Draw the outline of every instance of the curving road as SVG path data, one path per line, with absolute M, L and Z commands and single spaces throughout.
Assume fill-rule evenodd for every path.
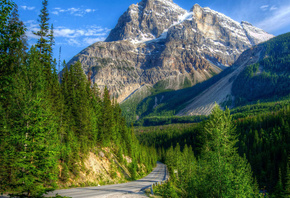
M 157 167 L 147 176 L 139 180 L 131 182 L 120 184 L 109 185 L 103 186 L 91 187 L 77 188 L 61 190 L 57 190 L 52 193 L 51 193 L 47 196 L 51 196 L 57 194 L 58 194 L 62 196 L 66 196 L 74 198 L 109 198 L 118 197 L 122 198 L 129 197 L 142 197 L 144 196 L 139 196 L 141 191 L 149 187 L 154 183 L 166 180 L 168 177 L 166 165 L 162 163 L 158 162 L 157 163 Z

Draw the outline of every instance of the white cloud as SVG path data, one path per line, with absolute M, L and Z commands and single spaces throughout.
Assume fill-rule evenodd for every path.
M 95 12 L 97 10 L 93 9 L 86 9 L 85 12 L 90 13 L 91 12 Z
M 98 26 L 92 25 L 94 26 L 89 26 L 82 28 L 73 29 L 62 26 L 59 26 L 55 27 L 54 32 L 54 36 L 57 40 L 57 43 L 62 43 L 62 45 L 68 45 L 78 47 L 85 47 L 99 41 L 104 41 L 110 30 L 110 29 Z M 37 32 L 39 30 L 39 26 L 37 22 L 33 20 L 30 20 L 25 22 L 26 28 L 27 26 L 27 30 L 26 34 L 31 44 L 31 40 L 38 39 L 39 37 L 33 34 L 33 32 Z
M 71 29 L 63 27 L 58 27 L 54 29 L 54 35 L 55 37 L 59 37 L 74 38 L 83 36 L 90 37 L 98 37 L 107 35 L 110 30 L 111 29 L 105 28 L 104 28 L 96 26 L 91 26 L 91 27 L 84 29 Z
M 55 15 L 58 15 L 60 13 L 57 11 L 52 11 L 51 13 Z
M 277 10 L 278 8 L 274 5 L 275 6 L 271 6 L 270 11 Z
M 107 38 L 105 37 L 99 37 L 97 38 L 84 38 L 83 40 L 86 44 L 90 45 L 96 42 L 103 41 Z
M 35 9 L 35 7 L 23 6 L 19 6 L 24 10 L 29 10 L 30 11 Z
M 290 5 L 286 6 L 279 8 L 273 10 L 273 14 L 269 17 L 261 21 L 257 24 L 257 26 L 269 32 L 278 30 L 278 29 L 289 26 L 290 24 L 290 19 L 289 21 L 290 15 Z
M 66 13 L 76 16 L 81 16 L 81 17 L 88 13 L 94 12 L 97 10 L 95 9 L 87 9 L 77 8 L 71 7 L 73 8 L 64 9 L 57 7 L 56 7 L 52 13 L 53 14 L 57 15 L 61 13 Z
M 269 7 L 269 5 L 264 5 L 259 8 L 262 9 L 264 11 L 266 11 Z
M 275 5 L 271 5 L 273 6 L 268 5 L 264 5 L 259 8 L 264 11 L 270 11 L 268 10 L 272 11 L 276 10 L 279 8 Z
M 57 37 L 66 37 L 68 38 L 75 37 L 75 33 L 76 31 L 71 29 L 65 28 L 61 29 L 54 29 L 54 36 Z
M 72 38 L 70 39 L 66 39 L 67 43 L 72 46 L 81 46 L 80 42 L 76 39 Z

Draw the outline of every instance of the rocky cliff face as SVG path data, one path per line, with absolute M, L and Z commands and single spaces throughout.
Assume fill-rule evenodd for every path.
M 129 39 L 129 40 L 138 42 L 139 41 L 149 40 L 157 38 L 162 34 L 164 30 L 169 28 L 173 24 L 179 21 L 179 16 L 185 14 L 186 11 L 175 4 L 170 0 L 142 0 L 140 3 L 131 5 L 127 11 L 121 16 L 116 26 L 110 33 L 105 42 L 124 40 Z
M 85 73 L 92 71 L 92 80 L 102 89 L 106 84 L 112 94 L 120 103 L 133 92 L 145 84 L 152 85 L 161 82 L 164 89 L 178 89 L 182 88 L 186 85 L 193 85 L 209 78 L 234 63 L 243 51 L 261 42 L 263 42 L 273 37 L 273 36 L 256 27 L 246 22 L 239 23 L 222 14 L 207 8 L 202 8 L 198 5 L 194 5 L 190 11 L 184 10 L 170 0 L 143 0 L 135 5 L 131 5 L 128 9 L 120 18 L 117 25 L 111 32 L 105 42 L 98 42 L 85 49 L 73 58 L 68 64 L 71 64 L 78 60 L 82 63 Z

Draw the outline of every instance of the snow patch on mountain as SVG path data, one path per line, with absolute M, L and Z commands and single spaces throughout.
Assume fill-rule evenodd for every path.
M 183 12 L 186 10 L 182 8 L 181 7 L 174 3 L 172 2 L 174 1 L 164 0 L 156 0 L 161 2 L 173 11 L 178 12 Z
M 143 43 L 147 42 L 145 43 L 152 42 L 160 42 L 158 41 L 166 39 L 168 32 L 168 30 L 172 27 L 177 25 L 181 25 L 184 21 L 188 20 L 192 20 L 193 18 L 193 12 L 187 12 L 186 10 L 185 14 L 182 14 L 178 16 L 178 21 L 173 23 L 169 28 L 164 30 L 162 34 L 157 38 L 147 39 L 142 39 L 137 40 L 135 39 L 130 41 L 135 44 L 138 43 Z M 195 32 L 197 31 L 195 29 L 191 29 Z M 159 1 L 164 1 L 162 0 L 161 0 Z
M 255 45 L 262 42 L 266 41 L 274 37 L 274 35 L 269 34 L 263 30 L 254 26 L 247 22 L 243 21 L 242 20 L 241 25 L 245 31 L 245 32 L 247 35 L 252 44 Z

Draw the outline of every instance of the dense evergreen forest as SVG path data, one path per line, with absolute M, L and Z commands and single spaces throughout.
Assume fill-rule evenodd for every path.
M 276 37 L 260 45 L 263 49 L 260 56 L 260 61 L 253 65 L 248 66 L 237 78 L 234 82 L 232 90 L 235 97 L 237 98 L 235 102 L 237 106 L 246 104 L 250 102 L 259 100 L 264 99 L 284 97 L 290 93 L 290 37 L 290 33 L 287 33 Z
M 207 116 L 201 115 L 197 116 L 159 116 L 145 117 L 141 119 L 140 119 L 133 124 L 136 126 L 155 126 L 172 124 L 179 123 L 197 123 L 207 119 Z
M 97 147 L 111 147 L 121 162 L 124 156 L 128 156 L 133 160 L 128 166 L 131 172 L 132 179 L 136 179 L 139 168 L 138 164 L 145 165 L 147 174 L 155 166 L 157 158 L 155 149 L 140 145 L 135 136 L 132 128 L 127 127 L 125 119 L 121 114 L 121 109 L 115 101 L 110 99 L 109 91 L 105 88 L 103 96 L 101 96 L 97 86 L 92 86 L 92 82 L 85 76 L 80 63 L 68 66 L 63 62 L 64 70 L 60 80 L 56 70 L 56 62 L 53 58 L 52 50 L 54 45 L 53 24 L 49 25 L 49 13 L 47 9 L 48 0 L 42 0 L 43 7 L 39 16 L 39 30 L 33 33 L 38 37 L 37 44 L 28 48 L 25 35 L 25 27 L 19 18 L 16 4 L 9 0 L 1 0 L 0 15 L 0 116 L 0 193 L 6 192 L 23 197 L 41 197 L 45 193 L 56 188 L 59 182 L 67 182 L 70 173 L 77 177 L 80 171 L 78 163 L 85 159 L 90 151 Z M 59 167 L 63 167 L 60 175 Z
M 150 145 L 154 145 L 158 151 L 159 160 L 165 162 L 168 166 L 171 176 L 171 182 L 155 189 L 156 193 L 166 197 L 236 197 L 238 194 L 241 197 L 257 197 L 262 196 L 264 192 L 272 197 L 290 197 L 290 161 L 289 157 L 290 149 L 290 130 L 289 126 L 290 118 L 290 111 L 289 100 L 286 99 L 280 102 L 271 102 L 245 106 L 223 112 L 216 107 L 209 119 L 197 124 L 189 124 L 185 125 L 181 124 L 155 127 L 138 127 L 136 131 L 137 138 L 145 144 Z M 245 182 L 245 186 L 238 184 L 239 180 Z M 241 174 L 245 174 L 247 178 L 240 178 Z M 232 171 L 233 166 L 237 172 Z M 229 187 L 223 189 L 224 185 Z M 223 185 L 219 186 L 220 181 Z

